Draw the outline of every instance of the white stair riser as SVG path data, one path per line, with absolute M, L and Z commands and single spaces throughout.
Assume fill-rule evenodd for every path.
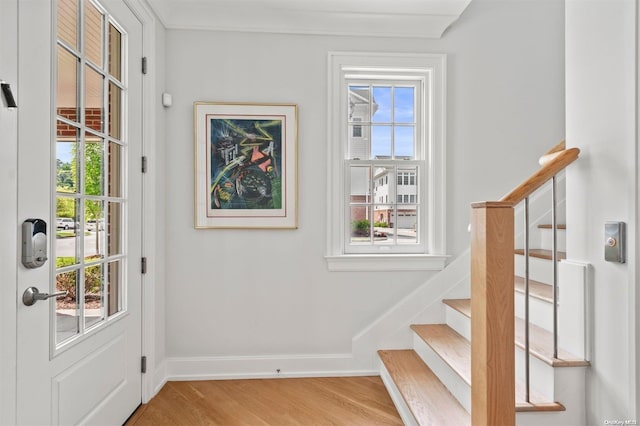
M 570 421 L 576 414 L 565 411 L 559 412 L 522 412 L 516 413 L 516 426 L 563 426 L 573 425 L 577 426 L 584 425 L 586 423 Z
M 554 400 L 554 391 L 555 373 L 554 368 L 543 362 L 533 356 L 530 356 L 530 389 L 535 389 L 536 392 L 543 395 L 551 401 L 559 399 L 555 398 Z M 518 348 L 515 355 L 516 377 L 517 380 L 524 384 L 526 376 L 525 371 L 525 363 L 524 350 Z
M 380 362 L 380 372 L 381 378 L 404 424 L 408 426 L 419 426 L 405 401 L 390 375 L 384 363 Z
M 553 303 L 533 297 L 529 297 L 529 318 L 531 323 L 550 331 L 553 331 Z M 524 319 L 525 315 L 525 297 L 524 293 L 516 291 L 514 296 L 515 312 L 516 317 Z
M 552 284 L 553 280 L 553 274 L 552 261 L 533 257 L 530 257 L 529 262 L 529 278 L 532 280 L 548 284 Z M 521 255 L 515 255 L 514 258 L 515 274 L 524 278 L 525 268 L 525 257 Z
M 590 359 L 588 336 L 591 334 L 586 331 L 593 325 L 587 324 L 587 319 L 594 317 L 588 310 L 590 295 L 588 283 L 589 268 L 587 264 L 571 261 L 563 261 L 558 265 L 559 279 L 561 284 L 559 288 L 559 341 L 562 347 L 574 354 L 585 359 Z
M 446 318 L 446 324 L 451 328 L 461 335 L 466 339 L 470 341 L 471 339 L 471 323 L 469 318 L 455 309 L 445 304 L 446 308 L 445 314 Z
M 554 398 L 554 368 L 531 355 L 530 360 L 530 373 L 531 387 L 551 400 Z M 471 325 L 470 318 L 456 310 L 446 305 L 446 313 L 447 325 L 453 329 L 468 340 L 471 340 Z M 524 357 L 524 350 L 516 346 L 515 349 L 516 371 L 516 378 L 524 382 L 525 378 Z M 433 352 L 429 346 L 421 339 L 417 335 L 414 338 L 414 350 L 420 354 L 418 347 L 424 345 L 431 352 Z M 442 363 L 446 365 L 437 354 L 433 353 Z M 426 363 L 431 366 L 427 360 L 423 358 Z
M 443 384 L 446 386 L 451 393 L 467 411 L 471 412 L 471 388 L 456 372 L 451 369 L 447 363 L 443 361 L 441 357 L 433 351 L 429 345 L 425 342 L 419 336 L 415 335 L 413 346 L 414 350 L 429 367 Z
M 585 367 L 567 367 L 563 368 L 557 368 L 555 372 L 555 387 L 554 392 L 555 396 L 555 400 L 565 405 L 566 411 L 558 412 L 527 412 L 517 413 L 516 422 L 517 426 L 538 426 L 542 425 L 549 426 L 586 425 L 585 408 Z
M 553 233 L 551 229 L 538 229 L 539 241 L 539 247 L 537 244 L 535 247 L 548 250 L 552 249 L 553 241 Z M 566 252 L 566 230 L 562 229 L 557 229 L 557 250 L 562 252 Z M 533 245 L 530 247 L 534 247 Z

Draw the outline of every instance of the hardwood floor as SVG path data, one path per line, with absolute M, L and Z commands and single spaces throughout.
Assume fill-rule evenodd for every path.
M 140 406 L 127 422 L 125 426 L 168 425 L 403 425 L 401 420 L 380 378 L 376 377 L 344 377 L 340 378 L 299 378 L 172 382 L 168 382 L 148 404 Z

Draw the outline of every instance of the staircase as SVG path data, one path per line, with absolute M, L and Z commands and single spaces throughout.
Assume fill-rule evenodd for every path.
M 548 224 L 527 227 L 533 235 L 527 236 L 526 241 L 535 241 L 536 247 L 528 250 L 529 259 L 526 263 L 524 248 L 515 248 L 511 236 L 512 278 L 512 295 L 515 307 L 503 304 L 505 312 L 513 312 L 513 327 L 506 329 L 511 338 L 504 337 L 501 343 L 513 356 L 503 364 L 515 384 L 510 411 L 515 410 L 515 422 L 519 425 L 584 425 L 584 398 L 585 370 L 589 364 L 584 358 L 584 354 L 573 354 L 562 348 L 560 343 L 554 357 L 553 261 L 552 226 Z M 472 397 L 472 375 L 484 381 L 484 375 L 489 376 L 495 371 L 502 376 L 502 363 L 480 365 L 480 373 L 472 374 L 472 325 L 471 298 L 460 299 L 443 299 L 446 321 L 442 324 L 415 324 L 410 326 L 413 336 L 413 349 L 377 351 L 381 362 L 381 376 L 405 424 L 410 425 L 458 425 L 471 424 L 472 403 L 481 410 L 492 411 L 479 405 L 495 406 L 505 402 L 502 397 L 496 402 L 483 391 Z M 556 225 L 556 261 L 565 259 L 565 225 Z M 479 420 L 474 417 L 474 424 L 493 423 L 493 421 Z M 525 308 L 525 287 L 528 287 L 528 308 Z M 565 149 L 559 145 L 549 152 L 554 153 Z M 475 363 L 483 357 L 474 351 Z M 494 334 L 488 323 L 489 334 Z M 512 423 L 507 413 L 507 424 Z M 472 241 L 472 266 L 474 258 Z M 528 332 L 525 320 L 528 316 Z M 503 311 L 502 307 L 491 310 Z

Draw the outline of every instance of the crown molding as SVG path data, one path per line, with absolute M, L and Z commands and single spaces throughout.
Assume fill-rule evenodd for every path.
M 457 20 L 469 4 L 471 0 L 307 0 L 146 0 L 166 29 L 185 29 L 300 34 L 364 36 L 440 38 L 446 29 Z

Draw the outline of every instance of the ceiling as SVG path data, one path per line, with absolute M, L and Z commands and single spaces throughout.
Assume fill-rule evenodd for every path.
M 471 0 L 146 0 L 167 29 L 198 29 L 228 31 L 367 36 L 439 38 L 467 7 Z

